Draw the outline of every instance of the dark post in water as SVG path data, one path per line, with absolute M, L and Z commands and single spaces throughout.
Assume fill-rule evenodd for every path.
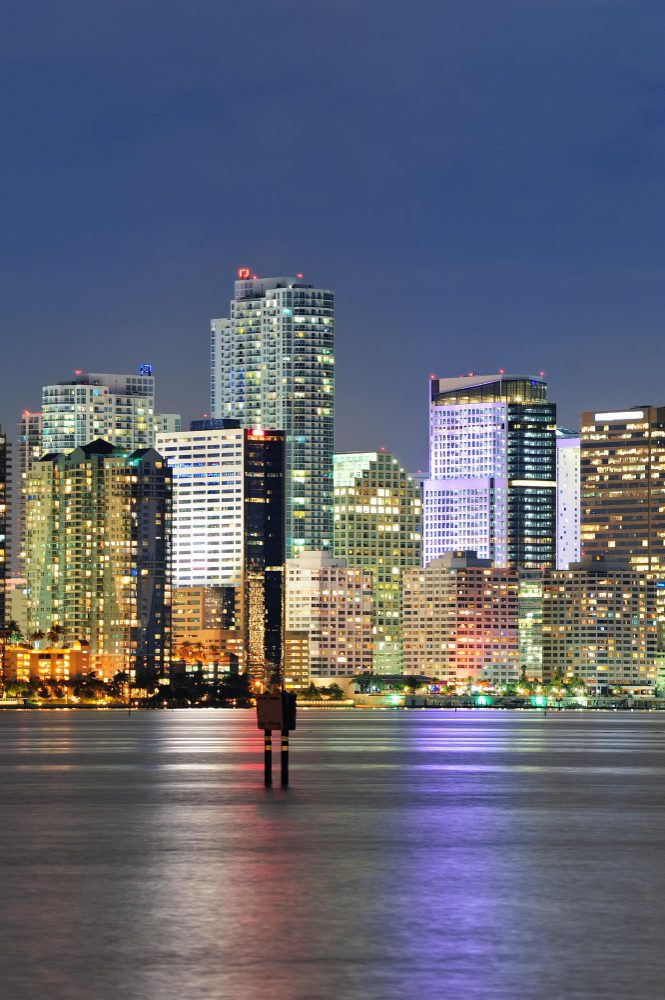
M 264 782 L 266 787 L 272 787 L 272 730 L 281 731 L 281 786 L 286 787 L 289 783 L 289 732 L 296 729 L 296 695 L 290 692 L 278 691 L 257 696 L 257 718 L 258 728 L 264 730 Z

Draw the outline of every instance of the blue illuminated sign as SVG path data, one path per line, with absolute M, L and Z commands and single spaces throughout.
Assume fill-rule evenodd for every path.
M 151 364 L 141 364 L 138 368 L 138 374 L 142 376 L 151 376 L 153 369 Z

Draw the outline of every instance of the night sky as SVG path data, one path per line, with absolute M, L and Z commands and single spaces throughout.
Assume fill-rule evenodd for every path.
M 342 450 L 392 449 L 411 470 L 426 463 L 427 376 L 498 370 L 546 371 L 562 422 L 575 427 L 580 409 L 665 402 L 663 375 L 664 300 L 665 4 L 660 0 L 369 0 L 277 0 L 231 4 L 222 0 L 70 0 L 27 3 L 9 0 L 3 5 L 0 69 L 2 146 L 0 161 L 3 368 L 0 419 L 12 435 L 21 408 L 38 409 L 40 385 L 68 377 L 74 369 L 123 372 L 146 360 L 156 367 L 159 410 L 180 410 L 187 419 L 209 410 L 208 318 L 226 314 L 236 268 L 245 265 L 260 275 L 296 273 L 337 293 L 337 447 Z

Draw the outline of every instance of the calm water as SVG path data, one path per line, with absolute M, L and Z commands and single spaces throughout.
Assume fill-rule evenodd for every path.
M 290 790 L 262 788 L 261 751 L 251 712 L 193 711 L 151 713 L 2 711 L 0 717 L 0 996 L 5 1000 L 78 1000 L 240 998 L 271 1000 L 339 998 L 661 998 L 665 990 L 665 715 L 476 712 L 302 712 L 295 736 Z

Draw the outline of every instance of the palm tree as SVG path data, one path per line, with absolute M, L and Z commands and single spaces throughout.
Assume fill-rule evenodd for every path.
M 213 641 L 205 643 L 205 651 L 208 658 L 214 662 L 218 661 L 220 657 L 222 652 L 219 644 Z
M 45 637 L 45 633 L 39 628 L 30 634 L 30 639 L 35 647 L 35 648 L 39 648 L 38 645 Z
M 192 644 L 187 640 L 185 640 L 179 644 L 176 650 L 177 655 L 185 662 L 189 662 L 192 654 Z
M 61 637 L 64 631 L 63 627 L 59 624 L 56 623 L 52 624 L 47 633 L 47 637 L 49 641 L 52 645 L 55 645 Z
M 10 619 L 5 625 L 2 631 L 4 640 L 8 639 L 18 643 L 24 638 L 20 626 L 16 620 Z

